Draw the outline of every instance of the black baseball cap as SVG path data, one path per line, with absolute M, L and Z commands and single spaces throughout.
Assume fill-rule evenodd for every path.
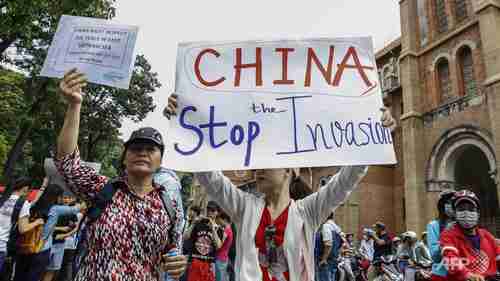
M 162 156 L 163 155 L 164 149 L 164 145 L 161 133 L 155 129 L 151 127 L 143 127 L 133 132 L 128 141 L 124 144 L 127 148 L 131 143 L 143 141 L 148 141 L 152 142 L 160 148 L 161 152 Z

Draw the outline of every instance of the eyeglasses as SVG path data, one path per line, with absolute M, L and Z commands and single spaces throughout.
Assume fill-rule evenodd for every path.
M 265 241 L 268 260 L 270 264 L 277 263 L 278 259 L 277 254 L 277 246 L 274 239 L 276 234 L 276 228 L 273 224 L 266 226 L 265 231 Z

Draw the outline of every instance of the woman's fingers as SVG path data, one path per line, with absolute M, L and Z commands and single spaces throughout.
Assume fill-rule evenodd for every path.
M 80 75 L 79 78 L 71 80 L 68 84 L 67 84 L 69 88 L 73 88 L 77 86 L 83 87 L 81 86 L 86 83 L 87 80 L 86 79 L 84 75 Z

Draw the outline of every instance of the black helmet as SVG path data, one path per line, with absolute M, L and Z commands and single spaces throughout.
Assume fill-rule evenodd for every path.
M 446 189 L 442 191 L 441 191 L 439 195 L 438 204 L 438 210 L 440 213 L 444 213 L 445 208 L 444 207 L 446 202 L 452 199 L 455 193 L 455 191 L 451 189 Z
M 155 129 L 150 127 L 143 127 L 133 132 L 128 141 L 124 144 L 126 148 L 130 144 L 137 141 L 144 140 L 151 141 L 159 147 L 161 151 L 162 156 L 163 155 L 164 149 L 164 145 L 161 133 Z

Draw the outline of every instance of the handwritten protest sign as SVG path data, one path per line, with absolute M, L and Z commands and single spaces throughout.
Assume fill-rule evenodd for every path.
M 125 25 L 113 24 L 106 20 L 92 18 L 69 16 L 63 16 L 61 17 L 58 27 L 42 69 L 41 74 L 43 76 L 61 78 L 66 71 L 72 68 L 77 67 L 79 71 L 85 73 L 90 82 L 126 89 L 129 87 L 133 66 L 135 60 L 134 49 L 138 31 L 138 27 Z
M 396 162 L 392 142 L 391 132 L 380 123 L 382 99 L 371 38 L 341 38 L 327 39 L 237 42 L 221 43 L 185 43 L 179 45 L 176 74 L 176 91 L 179 96 L 178 115 L 169 122 L 166 165 L 177 170 L 190 171 L 254 169 L 260 168 L 301 167 L 370 164 L 392 164 Z

